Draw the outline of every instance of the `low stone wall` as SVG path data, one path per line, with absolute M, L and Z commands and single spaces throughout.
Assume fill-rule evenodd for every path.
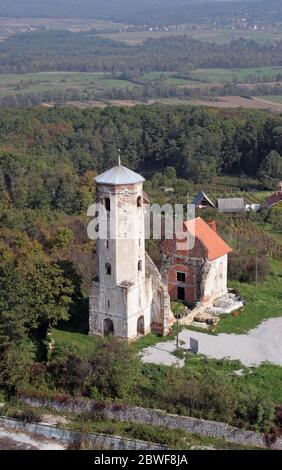
M 170 429 L 176 429 L 191 433 L 215 438 L 238 444 L 245 445 L 263 447 L 268 447 L 265 436 L 256 432 L 243 430 L 221 422 L 212 421 L 177 415 L 169 414 L 164 411 L 137 407 L 130 407 L 122 405 L 99 405 L 97 409 L 97 403 L 89 400 L 81 400 L 69 399 L 64 401 L 58 400 L 48 400 L 30 397 L 25 395 L 20 395 L 19 399 L 24 402 L 32 406 L 39 407 L 47 407 L 58 411 L 79 413 L 97 411 L 101 412 L 105 418 L 116 421 L 133 422 L 152 425 L 153 426 L 163 426 Z M 282 437 L 278 437 L 274 443 L 269 447 L 276 449 L 282 450 Z
M 87 433 L 87 434 L 67 429 L 58 428 L 53 426 L 42 424 L 25 423 L 17 420 L 4 417 L 0 417 L 0 426 L 1 426 L 10 430 L 19 430 L 33 434 L 35 436 L 51 439 L 55 439 L 64 443 L 69 444 L 77 442 L 86 442 L 96 449 L 103 450 L 162 450 L 166 447 L 156 444 L 154 444 L 144 441 L 125 438 L 118 436 L 110 436 L 105 434 L 91 433 Z

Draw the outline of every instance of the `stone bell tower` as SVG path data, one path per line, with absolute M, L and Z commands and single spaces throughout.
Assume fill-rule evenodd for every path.
M 96 202 L 102 205 L 106 219 L 106 236 L 100 236 L 97 240 L 97 277 L 92 286 L 90 297 L 90 335 L 105 335 L 113 334 L 122 338 L 131 339 L 150 331 L 151 320 L 152 286 L 150 277 L 146 277 L 145 266 L 145 249 L 143 187 L 144 178 L 121 165 L 119 157 L 119 164 L 96 178 L 97 189 L 96 196 Z

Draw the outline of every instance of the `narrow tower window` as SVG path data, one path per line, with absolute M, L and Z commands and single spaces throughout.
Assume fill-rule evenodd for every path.
M 108 212 L 110 212 L 111 207 L 110 198 L 107 198 L 106 196 L 105 201 L 105 207 Z
M 141 207 L 142 205 L 142 199 L 140 195 L 137 199 L 137 207 Z
M 107 275 L 111 275 L 111 264 L 107 263 L 105 265 L 106 273 Z
M 142 261 L 140 261 L 142 260 L 138 261 L 138 271 L 142 271 Z

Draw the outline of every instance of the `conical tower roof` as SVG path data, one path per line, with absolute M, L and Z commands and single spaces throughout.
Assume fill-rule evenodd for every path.
M 121 165 L 116 165 L 116 166 L 97 176 L 95 180 L 97 184 L 116 185 L 128 185 L 133 184 L 142 183 L 146 180 L 142 176 L 125 167 Z

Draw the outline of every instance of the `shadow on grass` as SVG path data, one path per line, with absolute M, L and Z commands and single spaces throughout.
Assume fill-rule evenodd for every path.
M 60 321 L 56 327 L 57 330 L 62 331 L 68 332 L 77 333 L 88 335 L 89 327 L 89 298 L 85 298 L 80 301 L 74 304 L 71 308 L 71 312 L 69 320 L 65 321 Z

